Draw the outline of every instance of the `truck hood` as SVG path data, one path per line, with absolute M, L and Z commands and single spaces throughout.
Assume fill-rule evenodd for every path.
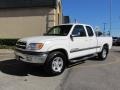
M 67 38 L 65 37 L 67 36 L 34 36 L 36 37 L 33 37 L 23 38 L 19 40 L 22 41 L 29 43 L 39 43 L 43 42 L 43 43 L 47 41 L 52 41 L 60 39 L 58 40 L 63 39 Z

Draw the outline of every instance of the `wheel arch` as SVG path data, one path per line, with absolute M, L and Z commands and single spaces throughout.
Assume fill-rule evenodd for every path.
M 109 49 L 109 43 L 108 45 L 107 43 L 102 46 L 105 47 Z
M 49 53 L 51 53 L 57 51 L 61 52 L 62 53 L 66 56 L 68 62 L 69 56 L 67 50 L 60 48 L 59 49 L 55 49 L 50 51 Z
M 105 46 L 105 49 L 106 47 L 109 53 L 109 44 L 105 43 L 103 46 L 103 49 Z

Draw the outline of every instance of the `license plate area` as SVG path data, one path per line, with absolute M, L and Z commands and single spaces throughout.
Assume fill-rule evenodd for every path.
M 26 59 L 28 61 L 32 61 L 32 56 L 27 56 Z

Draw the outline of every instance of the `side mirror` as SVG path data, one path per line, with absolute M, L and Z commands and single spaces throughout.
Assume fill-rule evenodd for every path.
M 70 35 L 70 38 L 73 42 L 73 35 Z
M 77 35 L 70 35 L 73 37 L 78 37 L 80 35 L 75 34 Z
M 81 35 L 79 34 L 75 34 L 70 36 L 74 37 L 79 37 Z
M 77 37 L 81 36 L 81 33 L 79 32 L 76 33 L 76 32 L 70 35 L 73 37 Z
M 79 35 L 75 34 L 77 35 L 70 35 L 70 40 L 71 38 L 72 42 L 74 37 L 79 37 Z
M 75 33 L 70 35 L 71 40 L 73 41 L 73 38 L 76 37 L 80 37 L 81 33 L 79 32 L 80 33 Z

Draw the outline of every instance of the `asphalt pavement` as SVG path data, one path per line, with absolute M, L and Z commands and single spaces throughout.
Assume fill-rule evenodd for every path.
M 14 58 L 14 51 L 12 50 L 1 49 L 0 52 L 0 90 L 57 90 L 59 85 L 67 72 L 67 70 L 62 74 L 58 76 L 50 76 L 44 73 L 43 68 L 37 65 L 29 65 L 25 63 L 18 61 L 17 62 Z
M 70 69 L 67 77 L 65 81 L 63 83 L 65 84 L 62 84 L 61 90 L 120 90 L 120 47 L 113 47 L 107 59 L 108 60 L 102 61 L 96 61 L 98 60 L 94 58 L 86 60 L 86 61 L 81 64 L 78 65 L 73 67 Z
M 120 90 L 120 47 L 113 47 L 106 61 L 98 61 L 98 59 L 96 58 L 91 58 L 81 62 L 77 63 L 75 64 L 77 65 L 72 65 L 68 68 L 66 69 L 64 73 L 58 76 L 50 76 L 45 74 L 41 66 L 29 66 L 26 64 L 22 62 L 16 61 L 14 58 L 14 52 L 11 50 L 0 50 L 0 90 Z

